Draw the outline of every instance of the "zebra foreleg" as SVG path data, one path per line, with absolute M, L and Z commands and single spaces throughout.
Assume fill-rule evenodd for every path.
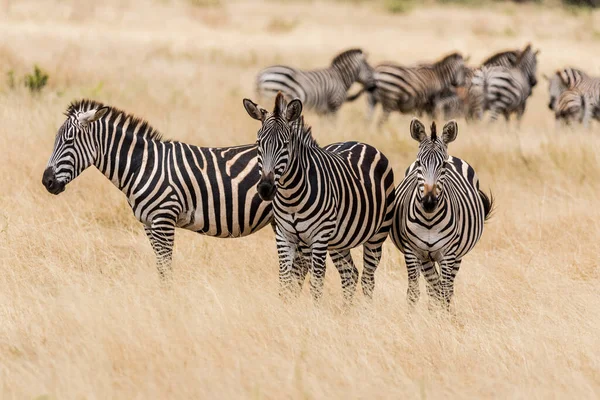
M 381 259 L 382 253 L 382 241 L 387 237 L 387 233 L 383 238 L 372 242 L 366 242 L 363 246 L 363 264 L 364 262 L 363 271 L 361 277 L 361 286 L 365 297 L 372 300 L 375 283 L 375 272 Z
M 327 242 L 315 242 L 311 247 L 311 266 L 310 289 L 312 295 L 315 302 L 319 302 L 322 297 L 325 273 L 326 271 L 326 264 L 325 264 L 327 252 Z
M 297 248 L 296 244 L 292 243 L 276 228 L 276 243 L 279 261 L 279 277 L 280 289 L 279 296 L 285 299 L 289 294 L 294 292 L 293 281 L 293 272 L 294 262 L 296 259 Z
M 174 225 L 166 221 L 155 222 L 150 226 L 144 226 L 145 232 L 150 242 L 155 253 L 158 272 L 160 277 L 164 281 L 170 279 L 172 269 L 171 265 L 172 261 L 172 254 L 175 230 Z
M 292 285 L 294 291 L 297 296 L 301 292 L 302 288 L 310 267 L 310 258 L 305 257 L 299 249 L 296 252 L 295 258 L 292 271 L 293 277 L 295 281 L 295 285 Z
M 352 302 L 358 281 L 358 270 L 353 261 L 350 250 L 341 250 L 339 251 L 331 251 L 330 255 L 334 264 L 340 275 L 345 304 L 345 305 L 349 306 Z
M 409 310 L 413 310 L 420 296 L 419 278 L 421 269 L 421 262 L 413 252 L 406 251 L 404 256 L 407 269 L 408 277 L 407 300 Z
M 459 269 L 461 264 L 461 260 L 457 260 L 452 256 L 447 255 L 441 262 L 440 265 L 441 273 L 440 284 L 441 296 L 443 303 L 448 310 L 450 310 L 451 301 L 454 293 L 454 282 Z

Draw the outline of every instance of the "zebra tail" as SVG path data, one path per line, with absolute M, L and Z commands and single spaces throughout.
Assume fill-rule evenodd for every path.
M 478 190 L 479 194 L 484 206 L 484 221 L 486 222 L 492 217 L 495 210 L 495 201 L 493 195 L 494 194 L 490 191 L 489 197 L 487 194 L 480 190 Z

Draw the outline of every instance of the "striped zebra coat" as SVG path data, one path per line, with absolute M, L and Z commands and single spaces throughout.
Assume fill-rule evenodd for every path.
M 532 89 L 537 83 L 536 75 L 538 50 L 534 52 L 529 44 L 521 54 L 516 65 L 512 68 L 501 66 L 484 67 L 477 71 L 472 79 L 472 90 L 479 92 L 483 103 L 476 118 L 482 120 L 484 111 L 489 111 L 491 121 L 495 121 L 501 113 L 508 122 L 512 113 L 516 113 L 519 121 L 526 109 L 526 101 L 532 93 Z
M 465 85 L 445 92 L 438 101 L 430 106 L 433 108 L 432 117 L 434 118 L 443 114 L 444 119 L 449 119 L 464 116 L 467 120 L 474 119 L 474 116 L 483 114 L 483 92 L 472 87 L 472 79 L 477 71 L 484 67 L 499 66 L 510 68 L 514 67 L 521 53 L 521 50 L 508 50 L 496 53 L 489 57 L 482 63 L 480 67 L 465 67 Z
M 58 194 L 87 167 L 93 165 L 125 194 L 136 218 L 142 223 L 156 255 L 159 272 L 162 278 L 170 271 L 175 228 L 182 228 L 220 238 L 240 237 L 252 234 L 272 222 L 272 206 L 258 197 L 256 186 L 259 180 L 256 145 L 215 148 L 199 147 L 179 142 L 162 140 L 160 133 L 146 122 L 118 109 L 90 100 L 73 102 L 68 108 L 65 121 L 58 131 L 53 151 L 43 175 L 42 183 L 51 194 Z
M 346 301 L 351 302 L 357 283 L 358 273 L 349 250 L 363 244 L 364 250 L 364 267 L 361 279 L 363 293 L 371 298 L 374 287 L 374 274 L 380 260 L 382 244 L 387 237 L 391 222 L 394 195 L 393 173 L 388 159 L 374 147 L 359 142 L 347 142 L 331 145 L 326 149 L 319 147 L 301 116 L 302 104 L 299 100 L 293 100 L 288 105 L 283 96 L 278 94 L 273 112 L 269 112 L 248 99 L 244 99 L 244 106 L 251 117 L 263 122 L 258 134 L 258 160 L 261 177 L 258 188 L 260 197 L 273 203 L 282 292 L 292 285 L 291 264 L 298 249 L 304 257 L 310 259 L 311 273 L 311 293 L 316 301 L 321 297 L 325 270 L 325 256 L 327 251 L 345 262 L 336 265 L 342 277 L 342 285 Z
M 396 247 L 404 254 L 408 275 L 407 299 L 410 306 L 415 304 L 420 295 L 418 278 L 422 271 L 425 277 L 429 294 L 441 298 L 449 307 L 454 289 L 454 281 L 463 257 L 475 246 L 483 232 L 484 222 L 490 215 L 494 201 L 479 189 L 479 181 L 472 167 L 463 160 L 448 155 L 447 146 L 457 137 L 458 129 L 456 122 L 450 121 L 445 125 L 441 136 L 437 135 L 435 123 L 431 125 L 431 136 L 427 135 L 423 124 L 417 119 L 413 119 L 410 126 L 411 137 L 420 143 L 416 161 L 409 167 L 401 184 L 396 188 L 396 199 L 391 236 Z M 434 263 L 440 264 L 439 273 Z
M 363 92 L 368 91 L 367 98 L 369 108 L 368 116 L 370 120 L 377 104 L 382 104 L 383 113 L 379 123 L 380 127 L 386 122 L 391 112 L 397 111 L 403 113 L 428 112 L 430 104 L 434 104 L 446 91 L 453 91 L 453 88 L 464 84 L 465 77 L 464 62 L 463 56 L 457 53 L 453 53 L 432 64 L 423 64 L 411 67 L 388 63 L 381 64 L 376 67 L 373 75 L 375 84 L 373 89 L 364 88 L 356 94 L 349 97 L 347 101 L 352 101 L 359 97 Z
M 320 114 L 335 114 L 346 100 L 348 90 L 355 81 L 368 88 L 373 86 L 372 67 L 367 63 L 365 54 L 359 49 L 352 49 L 344 52 L 335 57 L 328 68 L 306 71 L 286 66 L 277 65 L 263 69 L 257 76 L 256 89 L 259 96 L 274 97 L 279 91 L 289 100 L 297 98 L 301 100 L 305 108 L 313 110 Z
M 546 77 L 549 84 L 549 102 L 548 107 L 555 112 L 556 121 L 563 120 L 568 123 L 575 121 L 582 123 L 587 127 L 589 123 L 590 118 L 600 119 L 600 78 L 591 77 L 579 69 L 568 67 L 558 71 L 550 78 Z

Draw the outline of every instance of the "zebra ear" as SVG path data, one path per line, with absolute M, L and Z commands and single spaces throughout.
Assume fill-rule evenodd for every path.
M 427 136 L 426 132 L 425 127 L 421 121 L 417 118 L 413 118 L 411 121 L 410 128 L 411 137 L 415 140 L 419 142 L 423 141 Z
M 245 98 L 244 100 L 243 98 L 243 103 L 244 107 L 247 112 L 252 118 L 260 121 L 264 121 L 266 113 L 266 110 L 263 109 L 255 103 L 249 99 Z
M 296 120 L 301 116 L 303 107 L 302 102 L 298 99 L 294 99 L 287 105 L 286 114 L 286 118 L 288 122 L 292 122 Z
M 451 120 L 445 124 L 444 129 L 443 127 L 442 138 L 443 142 L 447 145 L 456 139 L 458 132 L 458 126 L 455 120 Z
M 79 113 L 78 119 L 81 125 L 87 125 L 96 121 L 102 117 L 107 113 L 108 109 L 109 108 L 105 106 L 97 110 L 95 109 L 89 110 L 80 114 Z

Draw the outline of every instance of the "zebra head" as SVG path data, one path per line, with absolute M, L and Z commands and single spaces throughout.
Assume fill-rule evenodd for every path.
M 417 193 L 417 199 L 426 213 L 430 213 L 434 212 L 438 205 L 442 194 L 445 177 L 446 165 L 448 158 L 447 145 L 456 139 L 458 131 L 457 123 L 453 120 L 445 124 L 441 137 L 437 136 L 435 121 L 431 126 L 431 136 L 427 135 L 425 127 L 421 121 L 415 118 L 411 121 L 410 127 L 411 137 L 415 140 L 419 142 L 419 149 L 416 162 L 418 188 Z
M 586 104 L 585 96 L 579 91 L 571 89 L 565 91 L 559 96 L 555 111 L 555 116 L 556 120 L 562 119 L 569 125 L 572 121 L 583 122 Z
M 537 84 L 536 72 L 537 68 L 537 56 L 540 50 L 534 51 L 529 43 L 522 52 L 516 65 L 520 69 L 527 79 L 529 84 L 531 88 L 535 87 Z
M 373 89 L 375 85 L 374 74 L 373 75 L 374 70 L 368 63 L 366 59 L 366 54 L 360 49 L 351 49 L 341 53 L 332 60 L 331 67 L 337 71 L 348 86 L 355 82 L 362 84 L 367 90 Z
M 58 130 L 53 150 L 43 175 L 42 182 L 48 192 L 56 195 L 64 191 L 66 185 L 75 178 L 95 161 L 97 149 L 90 131 L 90 125 L 106 114 L 108 107 L 95 108 L 84 110 L 72 104 L 66 112 L 67 119 Z M 83 102 L 77 104 L 84 105 L 87 103 Z
M 548 106 L 550 110 L 555 110 L 556 104 L 558 98 L 567 88 L 562 79 L 559 71 L 558 71 L 550 77 L 543 75 L 548 82 L 549 102 Z
M 252 118 L 261 121 L 262 125 L 257 134 L 257 161 L 260 175 L 260 179 L 257 188 L 260 197 L 266 201 L 271 201 L 275 196 L 279 179 L 285 170 L 289 159 L 288 145 L 291 135 L 291 124 L 301 116 L 302 110 L 301 100 L 295 99 L 288 104 L 283 95 L 278 93 L 275 100 L 275 106 L 273 112 L 269 112 L 247 98 L 243 101 L 245 109 Z

